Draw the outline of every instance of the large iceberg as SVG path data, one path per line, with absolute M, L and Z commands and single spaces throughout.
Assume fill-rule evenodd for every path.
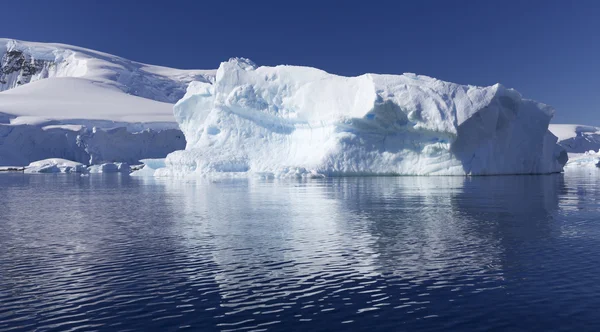
M 187 140 L 186 150 L 168 154 L 165 167 L 155 171 L 157 176 L 210 175 L 226 173 L 232 176 L 260 175 L 269 177 L 367 175 L 458 175 L 537 174 L 560 172 L 567 160 L 566 152 L 557 143 L 557 137 L 547 130 L 554 111 L 549 106 L 522 98 L 520 94 L 499 84 L 488 87 L 460 85 L 414 74 L 394 75 L 367 74 L 355 77 L 344 77 L 330 74 L 319 69 L 294 66 L 258 67 L 249 60 L 240 58 L 221 63 L 214 82 L 191 82 L 185 95 L 174 107 L 175 117 Z

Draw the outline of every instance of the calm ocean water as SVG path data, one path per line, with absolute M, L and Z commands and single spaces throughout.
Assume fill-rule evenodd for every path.
M 600 330 L 600 171 L 592 169 L 545 176 L 348 178 L 302 181 L 235 180 L 222 182 L 132 178 L 118 175 L 93 176 L 0 174 L 0 331 L 137 330 L 142 331 L 198 330 L 370 331 L 531 330 Z

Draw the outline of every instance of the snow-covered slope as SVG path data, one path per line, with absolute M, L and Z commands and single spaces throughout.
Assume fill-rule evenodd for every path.
M 26 165 L 31 161 L 48 158 L 65 158 L 84 163 L 123 161 L 131 163 L 143 158 L 164 157 L 167 153 L 185 147 L 185 141 L 173 117 L 172 105 L 184 95 L 188 83 L 192 81 L 209 82 L 214 80 L 215 70 L 182 70 L 143 64 L 100 52 L 68 45 L 26 42 L 0 38 L 0 165 Z M 125 132 L 118 130 L 114 128 L 126 128 Z M 104 151 L 102 155 L 95 154 L 100 150 Z
M 584 153 L 592 150 L 597 152 L 600 148 L 600 128 L 591 126 L 567 124 L 552 124 L 548 127 L 552 133 L 558 137 L 558 143 L 565 148 L 568 153 Z
M 125 126 L 134 130 L 147 127 L 155 129 L 170 128 L 177 128 L 172 113 L 173 104 L 161 102 L 123 93 L 119 90 L 99 85 L 94 81 L 78 78 L 64 77 L 40 80 L 0 93 L 0 109 L 5 114 L 16 116 L 8 120 L 12 124 L 27 124 L 38 125 L 61 124 L 74 124 L 93 125 L 104 128 L 108 127 Z
M 568 167 L 600 167 L 600 128 L 592 126 L 568 124 L 551 124 L 549 130 L 558 137 L 558 143 L 567 151 L 569 156 Z
M 553 111 L 550 107 L 522 98 L 516 91 L 497 85 L 489 87 L 464 86 L 412 74 L 396 76 L 368 74 L 356 77 L 341 77 L 313 68 L 288 66 L 257 67 L 247 59 L 233 59 L 220 65 L 214 83 L 202 82 L 191 83 L 184 98 L 175 105 L 175 116 L 187 139 L 187 149 L 169 154 L 166 160 L 166 168 L 157 169 L 156 175 L 207 175 L 226 173 L 236 176 L 255 174 L 270 176 L 299 176 L 381 174 L 449 175 L 470 174 L 525 174 L 560 172 L 568 156 L 556 143 L 557 138 L 547 130 Z
M 187 84 L 191 81 L 212 81 L 216 70 L 182 70 L 140 63 L 105 53 L 79 47 L 61 44 L 27 42 L 0 38 L 0 91 L 6 90 L 45 78 L 64 77 L 73 77 L 91 80 L 106 86 L 114 87 L 128 94 L 159 101 L 170 103 L 174 103 L 184 95 Z

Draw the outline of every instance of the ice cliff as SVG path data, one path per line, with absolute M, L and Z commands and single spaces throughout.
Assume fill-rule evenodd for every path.
M 356 77 L 336 76 L 314 68 L 292 66 L 258 67 L 248 59 L 233 59 L 220 65 L 214 82 L 191 82 L 185 95 L 174 107 L 175 117 L 187 140 L 186 150 L 168 154 L 165 168 L 157 169 L 156 176 L 209 175 L 226 173 L 233 176 L 259 175 L 270 177 L 304 176 L 379 175 L 459 175 L 536 174 L 560 172 L 568 158 L 565 152 L 557 143 L 557 138 L 547 129 L 554 110 L 546 105 L 522 98 L 519 93 L 498 84 L 488 87 L 466 86 L 412 74 L 396 75 L 367 74 Z

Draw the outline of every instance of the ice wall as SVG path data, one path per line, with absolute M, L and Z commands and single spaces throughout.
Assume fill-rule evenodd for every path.
M 185 147 L 185 139 L 181 131 L 175 129 L 157 130 L 148 129 L 138 132 L 130 132 L 124 127 L 106 130 L 95 128 L 90 129 L 84 126 L 49 126 L 43 127 L 28 125 L 14 125 L 0 124 L 0 166 L 24 166 L 34 161 L 50 158 L 61 158 L 78 162 L 88 165 L 115 162 L 125 162 L 131 164 L 138 164 L 140 159 L 151 158 L 162 158 L 171 152 Z

